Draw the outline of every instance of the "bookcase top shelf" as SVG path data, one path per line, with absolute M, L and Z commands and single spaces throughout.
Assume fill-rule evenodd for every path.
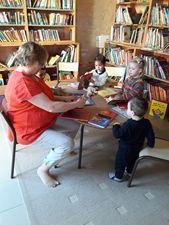
M 117 5 L 122 6 L 135 5 L 139 5 L 148 6 L 151 4 L 148 2 L 140 2 L 134 1 L 132 2 L 125 2 L 117 3 Z
M 74 12 L 74 9 L 61 9 L 47 8 L 42 8 L 32 7 L 28 7 L 27 10 L 43 11 L 47 11 L 58 12 Z
M 0 10 L 23 10 L 23 7 L 11 7 L 7 6 L 9 7 L 4 7 L 0 6 Z

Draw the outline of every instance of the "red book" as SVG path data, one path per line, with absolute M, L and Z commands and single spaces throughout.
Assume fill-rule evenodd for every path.
M 83 122 L 88 122 L 91 116 L 91 113 L 85 109 L 81 108 L 78 108 L 71 110 L 63 113 L 60 117 L 63 118 L 75 120 Z

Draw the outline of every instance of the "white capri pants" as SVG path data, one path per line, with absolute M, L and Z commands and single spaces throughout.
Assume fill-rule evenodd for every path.
M 48 129 L 39 136 L 31 145 L 36 145 L 41 146 L 47 148 L 51 149 L 50 150 L 47 156 L 43 159 L 43 164 L 50 167 L 61 160 L 61 159 L 65 158 L 68 153 L 73 149 L 74 145 L 74 139 L 78 131 L 80 125 L 81 124 L 77 122 L 72 120 L 64 119 L 59 119 L 61 118 L 57 119 L 54 125 L 49 129 Z

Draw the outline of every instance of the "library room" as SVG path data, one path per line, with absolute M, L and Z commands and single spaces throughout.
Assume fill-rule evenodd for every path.
M 0 225 L 153 225 L 169 225 L 169 152 L 169 0 L 106 0 L 102 1 L 92 0 L 0 0 L 0 165 Z

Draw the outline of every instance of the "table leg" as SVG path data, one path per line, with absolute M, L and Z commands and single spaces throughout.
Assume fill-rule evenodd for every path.
M 78 165 L 78 169 L 81 169 L 81 165 L 82 155 L 83 145 L 83 141 L 84 127 L 86 125 L 82 124 L 81 123 L 80 132 L 80 139 L 79 154 Z

